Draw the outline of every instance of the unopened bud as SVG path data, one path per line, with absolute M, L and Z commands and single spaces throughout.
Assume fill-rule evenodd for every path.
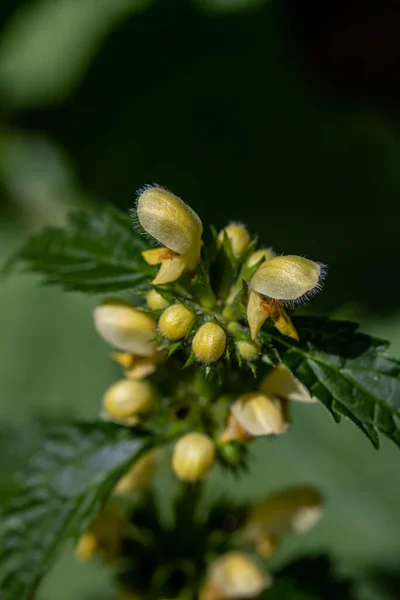
M 249 233 L 245 226 L 241 224 L 232 223 L 224 228 L 218 235 L 218 240 L 219 244 L 222 244 L 225 234 L 226 234 L 231 244 L 232 252 L 235 257 L 238 258 L 242 255 L 247 248 L 250 242 L 251 238 Z
M 283 434 L 287 429 L 287 425 L 281 408 L 279 402 L 275 402 L 270 398 L 260 392 L 255 392 L 242 395 L 231 407 L 231 412 L 242 427 L 249 433 L 254 436 L 260 436 L 274 434 Z
M 253 276 L 250 283 L 250 287 L 257 292 L 273 300 L 294 301 L 299 301 L 308 297 L 318 290 L 321 286 L 320 281 L 323 275 L 323 271 L 320 264 L 298 256 L 276 256 L 262 263 Z
M 112 385 L 106 392 L 104 396 L 103 403 L 106 414 L 112 418 L 124 420 L 129 418 L 136 417 L 141 414 L 150 411 L 154 407 L 155 395 L 151 385 L 146 381 L 142 381 L 131 379 L 123 379 Z
M 154 471 L 155 464 L 153 452 L 147 452 L 136 461 L 131 468 L 118 482 L 114 490 L 114 494 L 123 495 L 136 490 L 141 489 L 146 486 Z
M 284 399 L 301 402 L 311 403 L 318 402 L 318 399 L 310 394 L 306 387 L 297 379 L 285 365 L 281 363 L 278 365 L 267 374 L 261 383 L 260 390 L 267 395 L 274 396 Z
M 234 599 L 254 598 L 258 596 L 273 583 L 270 575 L 262 566 L 258 560 L 254 557 L 240 552 L 232 551 L 223 555 L 212 564 L 209 570 L 206 584 L 215 590 L 214 598 Z
M 213 441 L 205 434 L 195 432 L 184 435 L 175 446 L 173 454 L 172 463 L 173 469 L 178 478 L 184 481 L 194 482 L 204 477 L 211 467 L 214 461 L 215 453 L 215 447 Z
M 268 497 L 263 501 L 256 503 L 250 510 L 248 521 L 248 525 L 246 526 L 247 536 L 255 541 L 259 540 L 266 535 L 275 535 L 280 536 L 292 532 L 305 532 L 314 526 L 321 517 L 323 500 L 319 491 L 312 487 L 308 486 L 291 488 L 282 491 Z
M 254 342 L 249 341 L 245 340 L 241 340 L 236 343 L 237 349 L 241 358 L 246 361 L 253 361 L 258 357 L 259 353 L 259 346 Z
M 98 544 L 98 540 L 95 534 L 89 531 L 82 533 L 79 539 L 75 548 L 74 553 L 76 559 L 82 562 L 89 560 L 93 555 L 96 550 Z
M 194 312 L 182 304 L 177 303 L 167 308 L 162 314 L 159 320 L 159 330 L 163 335 L 172 341 L 175 341 L 184 338 L 188 333 L 193 323 L 195 316 Z
M 260 249 L 254 252 L 250 257 L 247 262 L 247 267 L 251 268 L 258 264 L 262 259 L 267 260 L 269 260 L 275 256 L 275 255 L 274 251 L 270 248 L 266 249 Z
M 75 549 L 75 555 L 78 560 L 88 560 L 95 551 L 99 552 L 107 562 L 113 562 L 118 558 L 121 546 L 122 530 L 122 523 L 119 514 L 111 504 L 106 503 L 92 521 L 87 530 L 80 538 Z
M 152 340 L 156 333 L 156 323 L 150 316 L 136 309 L 131 305 L 121 300 L 109 300 L 104 302 L 95 309 L 94 314 L 94 318 L 95 326 L 99 334 L 108 342 L 118 349 L 138 355 L 145 356 L 150 356 L 156 351 L 156 345 Z
M 192 348 L 195 355 L 198 360 L 204 363 L 212 363 L 216 361 L 221 357 L 225 350 L 226 344 L 226 335 L 224 330 L 221 326 L 214 322 L 207 322 L 201 326 L 194 336 L 192 343 Z
M 154 310 L 158 310 L 163 309 L 167 307 L 169 303 L 168 302 L 161 294 L 154 289 L 153 289 L 147 294 L 146 301 L 147 305 L 150 309 Z

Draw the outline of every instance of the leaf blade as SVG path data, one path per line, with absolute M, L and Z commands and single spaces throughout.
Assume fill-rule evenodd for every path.
M 52 561 L 62 543 L 69 539 L 76 539 L 99 509 L 117 481 L 130 465 L 154 444 L 154 440 L 147 434 L 138 430 L 134 438 L 131 431 L 111 423 L 96 422 L 92 423 L 78 423 L 57 428 L 44 444 L 43 448 L 31 458 L 23 474 L 23 481 L 18 494 L 13 498 L 3 512 L 0 527 L 1 538 L 0 561 L 0 588 L 6 600 L 24 600 L 30 598 Z
M 293 373 L 328 409 L 336 420 L 342 416 L 348 418 L 365 433 L 375 447 L 379 447 L 379 433 L 383 434 L 400 446 L 400 362 L 386 353 L 388 343 L 357 331 L 357 325 L 353 323 L 330 320 L 318 317 L 300 317 L 294 320 L 300 336 L 300 342 L 274 336 L 283 361 Z
M 41 274 L 45 283 L 51 285 L 61 285 L 65 290 L 92 293 L 116 292 L 140 287 L 154 276 L 154 269 L 146 264 L 141 253 L 147 248 L 146 241 L 133 229 L 129 217 L 111 206 L 105 206 L 96 212 L 88 213 L 79 211 L 71 214 L 65 228 L 48 228 L 28 240 L 5 267 L 18 262 L 23 262 L 29 271 Z

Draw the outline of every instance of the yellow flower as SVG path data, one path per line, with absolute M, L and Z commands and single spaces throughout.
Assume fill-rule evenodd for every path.
M 178 441 L 174 448 L 172 462 L 173 469 L 178 478 L 184 481 L 194 482 L 204 477 L 211 467 L 214 461 L 215 453 L 215 447 L 213 442 L 206 434 L 194 432 L 185 435 Z
M 212 322 L 207 322 L 200 327 L 193 338 L 192 345 L 193 353 L 199 361 L 207 364 L 215 362 L 221 357 L 225 350 L 226 344 L 226 335 L 224 329 L 216 323 Z
M 142 379 L 151 375 L 156 371 L 157 365 L 163 361 L 164 355 L 159 352 L 147 357 L 140 356 L 128 353 L 121 353 L 115 352 L 110 356 L 124 368 L 124 376 L 130 379 Z
M 147 452 L 136 461 L 131 468 L 118 482 L 114 489 L 114 493 L 118 495 L 125 495 L 135 490 L 142 489 L 147 485 L 154 471 L 155 466 L 154 453 L 152 452 Z
M 110 503 L 104 505 L 100 511 L 92 521 L 85 533 L 82 534 L 75 548 L 75 557 L 81 561 L 85 561 L 89 559 L 95 551 L 99 552 L 107 562 L 113 562 L 119 557 L 122 535 L 122 523 L 119 514 Z
M 264 378 L 260 386 L 260 390 L 265 394 L 283 399 L 307 403 L 313 403 L 318 402 L 318 399 L 310 394 L 306 387 L 297 379 L 285 365 L 281 363 L 269 372 Z
M 320 264 L 298 256 L 276 256 L 268 260 L 263 262 L 252 277 L 250 285 L 253 290 L 273 300 L 292 301 L 299 301 L 308 297 L 319 289 L 321 276 L 323 272 Z
M 306 532 L 315 525 L 321 517 L 323 500 L 318 490 L 310 486 L 300 486 L 287 489 L 269 496 L 264 500 L 257 503 L 250 509 L 245 531 L 246 537 L 262 550 L 267 548 L 265 544 L 278 541 L 283 535 L 293 532 Z
M 203 229 L 201 221 L 197 214 L 179 198 L 170 192 L 160 187 L 152 186 L 146 188 L 139 194 L 137 205 L 137 217 L 142 228 L 165 247 L 144 251 L 143 256 L 148 264 L 162 264 L 153 284 L 165 284 L 176 280 L 185 272 L 194 273 L 200 258 L 200 252 L 202 243 L 201 238 Z
M 202 598 L 208 598 L 211 600 L 256 598 L 267 588 L 272 584 L 272 578 L 255 557 L 241 552 L 232 551 L 223 555 L 211 564 L 207 576 L 205 585 L 201 595 Z
M 122 300 L 106 300 L 97 307 L 94 312 L 94 320 L 95 326 L 99 334 L 108 342 L 116 348 L 135 355 L 144 356 L 150 356 L 154 354 L 156 350 L 156 345 L 152 340 L 156 333 L 156 323 L 150 316 L 138 310 L 128 303 Z
M 288 426 L 279 400 L 257 391 L 245 394 L 238 398 L 231 407 L 231 412 L 242 428 L 253 436 L 261 436 L 275 434 L 275 435 L 284 433 Z
M 286 336 L 298 339 L 297 333 L 289 317 L 284 309 L 284 303 L 297 303 L 308 298 L 319 290 L 324 276 L 324 270 L 321 264 L 296 256 L 275 256 L 263 262 L 253 276 L 250 282 L 250 290 L 247 311 L 247 317 L 253 340 L 260 330 L 265 320 L 270 317 L 279 331 Z

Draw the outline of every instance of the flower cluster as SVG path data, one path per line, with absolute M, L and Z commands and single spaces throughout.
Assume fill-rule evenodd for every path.
M 179 198 L 161 187 L 151 186 L 141 190 L 133 214 L 134 220 L 143 231 L 163 246 L 145 250 L 142 257 L 150 265 L 160 265 L 148 289 L 144 290 L 145 303 L 136 306 L 124 299 L 106 299 L 94 311 L 94 323 L 98 332 L 113 348 L 112 357 L 122 367 L 124 376 L 105 392 L 101 414 L 105 418 L 129 427 L 140 426 L 156 432 L 169 426 L 178 432 L 172 455 L 172 469 L 180 480 L 193 483 L 205 477 L 215 462 L 237 468 L 243 465 L 247 445 L 254 437 L 284 434 L 290 426 L 290 402 L 318 402 L 278 358 L 269 356 L 266 350 L 268 339 L 282 335 L 298 340 L 298 334 L 286 310 L 310 297 L 319 290 L 324 274 L 323 265 L 298 256 L 279 256 L 270 248 L 259 248 L 243 224 L 232 223 L 203 243 L 203 227 L 199 216 Z M 317 493 L 302 490 L 292 491 L 287 495 L 279 495 L 254 508 L 248 518 L 243 537 L 263 558 L 270 555 L 285 533 L 307 528 L 317 517 L 321 501 Z M 202 600 L 255 597 L 270 584 L 271 578 L 254 558 L 233 550 L 212 563 L 203 587 Z M 150 455 L 142 458 L 117 486 L 114 492 L 124 493 L 141 488 L 153 469 L 154 457 Z M 94 534 L 98 528 L 95 522 L 83 537 L 77 551 L 82 558 L 103 545 Z
M 204 576 L 200 579 L 200 600 L 221 600 L 255 598 L 273 584 L 273 578 L 265 565 L 265 560 L 271 557 L 285 536 L 309 531 L 318 521 L 321 515 L 323 500 L 318 491 L 309 486 L 284 489 L 246 507 L 241 518 L 228 508 L 219 517 L 232 519 L 236 524 L 233 528 L 219 529 L 218 536 L 213 535 L 215 526 L 219 527 L 219 523 L 213 515 L 213 508 L 210 516 L 214 523 L 210 530 L 208 551 L 214 556 L 220 547 L 226 550 L 208 564 Z M 142 508 L 140 504 L 135 506 L 132 512 L 119 509 L 109 502 L 103 508 L 90 525 L 75 549 L 77 559 L 84 562 L 96 554 L 107 564 L 119 561 L 121 577 L 121 591 L 118 600 L 133 598 L 137 600 L 146 598 L 147 589 L 143 589 L 143 584 L 137 575 L 131 578 L 126 554 L 130 546 L 129 538 L 138 540 L 136 564 L 140 559 L 141 538 L 147 546 L 154 563 L 146 567 L 156 572 L 165 570 L 166 566 L 157 564 L 158 556 L 169 555 L 174 565 L 173 549 L 167 546 L 175 536 L 179 536 L 179 522 L 165 539 L 157 537 L 158 517 L 155 513 L 149 518 L 150 530 L 139 518 Z M 194 563 L 188 570 L 188 578 L 197 569 Z M 151 496 L 146 496 L 143 502 L 144 509 L 147 501 L 152 506 Z M 128 589 L 126 585 L 127 574 L 133 585 Z M 188 555 L 184 564 L 189 565 L 191 559 Z M 179 520 L 179 514 L 174 517 Z

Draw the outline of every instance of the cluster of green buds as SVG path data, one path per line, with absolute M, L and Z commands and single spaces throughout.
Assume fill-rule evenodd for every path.
M 104 394 L 102 416 L 128 426 L 143 425 L 153 427 L 181 421 L 182 433 L 173 450 L 172 467 L 177 476 L 184 481 L 194 482 L 206 476 L 216 459 L 238 465 L 243 458 L 234 442 L 248 444 L 256 436 L 278 435 L 286 432 L 290 424 L 289 405 L 291 401 L 317 402 L 282 363 L 273 363 L 263 350 L 262 327 L 267 320 L 271 324 L 264 335 L 272 335 L 274 326 L 282 334 L 298 339 L 298 334 L 285 308 L 309 297 L 319 289 L 324 273 L 322 265 L 299 256 L 277 256 L 271 248 L 259 248 L 243 224 L 231 223 L 218 233 L 212 230 L 207 243 L 203 243 L 203 227 L 199 216 L 179 198 L 161 187 L 151 186 L 141 190 L 133 213 L 136 224 L 152 239 L 164 246 L 143 251 L 143 259 L 151 265 L 161 265 L 151 284 L 142 292 L 146 302 L 137 306 L 123 299 L 107 299 L 95 309 L 94 320 L 97 331 L 114 349 L 112 356 L 123 368 L 124 378 L 112 385 Z

